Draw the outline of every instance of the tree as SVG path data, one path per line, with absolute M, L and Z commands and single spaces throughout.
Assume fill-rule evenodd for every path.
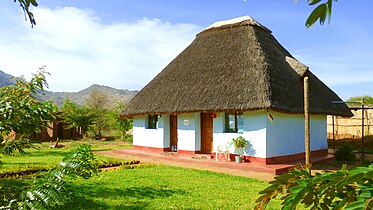
M 120 112 L 125 109 L 125 104 L 121 103 L 122 102 L 117 102 L 117 103 L 113 110 L 110 112 L 110 116 L 113 122 L 114 127 L 118 129 L 121 133 L 121 139 L 124 140 L 125 140 L 127 134 L 133 127 L 133 121 L 130 119 L 128 119 L 120 117 Z
M 28 138 L 34 131 L 40 131 L 40 127 L 48 127 L 48 123 L 55 119 L 56 106 L 48 101 L 42 102 L 35 98 L 34 95 L 44 90 L 44 86 L 47 86 L 44 68 L 40 68 L 40 70 L 34 75 L 30 82 L 27 82 L 23 77 L 17 81 L 15 85 L 0 88 L 0 149 L 3 149 L 3 153 L 8 154 L 12 153 L 15 149 L 23 153 L 23 149 L 31 146 Z M 15 133 L 14 139 L 9 140 L 8 136 Z
M 86 100 L 86 105 L 91 109 L 93 116 L 94 122 L 93 120 L 95 134 L 97 139 L 101 138 L 102 136 L 102 130 L 107 127 L 108 123 L 108 108 L 110 104 L 109 98 L 108 97 L 106 93 L 102 91 L 97 89 L 93 89 Z
M 352 102 L 361 102 L 364 97 L 364 105 L 373 105 L 373 97 L 366 95 L 364 96 L 357 96 L 349 98 L 347 101 Z
M 74 128 L 78 127 L 80 128 L 79 133 L 81 137 L 83 137 L 93 124 L 94 117 L 90 109 L 86 107 L 85 106 L 81 107 L 77 104 L 71 101 L 68 98 L 63 102 L 62 107 L 62 114 L 63 120 L 68 126 L 68 128 Z

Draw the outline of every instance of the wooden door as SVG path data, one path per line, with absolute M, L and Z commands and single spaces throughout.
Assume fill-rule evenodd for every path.
M 201 129 L 201 153 L 204 154 L 209 154 L 212 152 L 213 140 L 213 119 L 211 115 L 211 113 L 201 113 L 200 119 Z
M 178 138 L 177 132 L 178 126 L 177 119 L 177 115 L 170 115 L 170 151 L 173 152 L 172 149 L 173 149 L 172 145 L 173 146 L 177 148 Z

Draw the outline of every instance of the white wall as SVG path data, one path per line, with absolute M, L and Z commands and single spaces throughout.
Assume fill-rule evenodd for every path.
M 249 142 L 248 147 L 244 149 L 244 154 L 257 157 L 265 157 L 266 153 L 266 127 L 266 123 L 265 118 L 262 113 L 258 112 L 244 112 L 244 131 L 242 134 L 236 133 L 225 133 L 224 130 L 225 125 L 224 120 L 224 113 L 217 113 L 216 117 L 213 121 L 213 127 L 214 131 L 213 138 L 213 150 L 218 152 L 218 147 L 224 151 L 227 147 L 231 154 L 238 154 L 238 153 L 232 144 L 232 139 L 241 136 L 245 137 Z
M 163 138 L 164 136 L 163 144 L 163 148 L 170 148 L 170 116 L 168 115 L 161 115 L 161 117 L 163 121 Z
M 143 146 L 157 148 L 164 148 L 164 128 L 163 130 L 164 124 L 163 117 L 159 117 L 158 122 L 157 129 L 146 129 L 146 116 L 137 116 L 133 118 L 133 145 L 138 146 Z
M 200 113 L 194 113 L 195 130 L 195 149 L 196 151 L 200 151 L 201 149 L 201 130 L 200 117 Z
M 196 147 L 196 133 L 197 127 L 196 129 L 197 125 L 199 130 L 199 114 L 192 113 L 188 113 L 186 114 L 179 114 L 178 117 L 178 150 L 183 150 L 192 151 L 198 150 L 200 149 Z M 196 121 L 197 116 L 198 118 Z
M 266 148 L 268 144 L 266 140 L 267 136 L 267 132 L 268 128 L 266 126 L 267 117 L 263 113 L 263 111 L 252 111 L 250 112 L 244 112 L 244 133 L 246 134 L 245 138 L 250 141 L 249 142 L 252 146 L 252 148 L 246 148 L 246 150 L 250 149 L 249 155 L 251 156 L 263 158 L 267 157 L 267 152 Z
M 264 158 L 294 154 L 304 152 L 304 118 L 302 114 L 285 114 L 273 111 L 268 111 L 273 117 L 273 121 L 269 120 L 267 111 L 251 111 L 249 112 L 244 112 L 244 130 L 243 134 L 231 133 L 224 133 L 224 117 L 223 113 L 216 113 L 216 118 L 213 119 L 213 151 L 217 151 L 219 146 L 222 151 L 228 146 L 230 153 L 238 154 L 233 145 L 229 146 L 233 138 L 243 136 L 248 140 L 251 145 L 246 148 L 244 153 L 252 156 Z M 169 115 L 163 115 L 158 120 L 158 129 L 146 129 L 146 116 L 138 116 L 133 119 L 134 126 L 133 131 L 134 141 L 133 145 L 160 148 L 168 148 L 170 145 Z M 196 151 L 200 150 L 200 113 L 188 113 L 178 115 L 178 150 Z M 327 149 L 326 131 L 327 133 L 326 119 L 326 115 L 313 115 L 311 118 L 311 150 L 316 150 Z
M 304 114 L 285 114 L 277 112 L 271 111 L 269 112 L 273 117 L 273 121 L 270 121 L 266 116 L 267 130 L 267 157 L 282 156 L 286 155 L 293 154 L 301 153 L 305 151 L 304 136 Z M 326 115 L 312 115 L 310 118 L 310 132 L 311 150 L 327 149 L 326 129 Z M 268 114 L 263 112 L 265 116 Z

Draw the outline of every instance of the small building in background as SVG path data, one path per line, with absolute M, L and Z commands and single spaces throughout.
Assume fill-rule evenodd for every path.
M 56 118 L 58 119 L 54 122 L 49 124 L 49 128 L 41 128 L 41 132 L 35 132 L 32 136 L 33 139 L 39 140 L 44 142 L 49 141 L 55 141 L 58 139 L 56 138 L 63 139 L 73 139 L 80 138 L 82 137 L 81 128 L 79 127 L 69 128 L 67 124 L 63 122 L 64 121 L 60 118 Z

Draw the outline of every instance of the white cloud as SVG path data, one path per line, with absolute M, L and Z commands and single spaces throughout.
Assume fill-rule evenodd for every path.
M 188 24 L 172 24 L 156 19 L 143 18 L 134 22 L 122 22 L 110 24 L 104 24 L 93 10 L 84 10 L 71 7 L 64 7 L 51 10 L 47 8 L 38 8 L 33 12 L 37 18 L 37 24 L 33 29 L 16 17 L 11 20 L 14 27 L 10 28 L 0 27 L 0 69 L 15 76 L 25 75 L 29 76 L 36 71 L 39 66 L 46 65 L 46 70 L 52 74 L 47 78 L 52 91 L 77 91 L 87 87 L 92 84 L 101 84 L 119 88 L 140 89 L 157 74 L 193 40 L 197 32 L 201 30 L 199 26 Z

